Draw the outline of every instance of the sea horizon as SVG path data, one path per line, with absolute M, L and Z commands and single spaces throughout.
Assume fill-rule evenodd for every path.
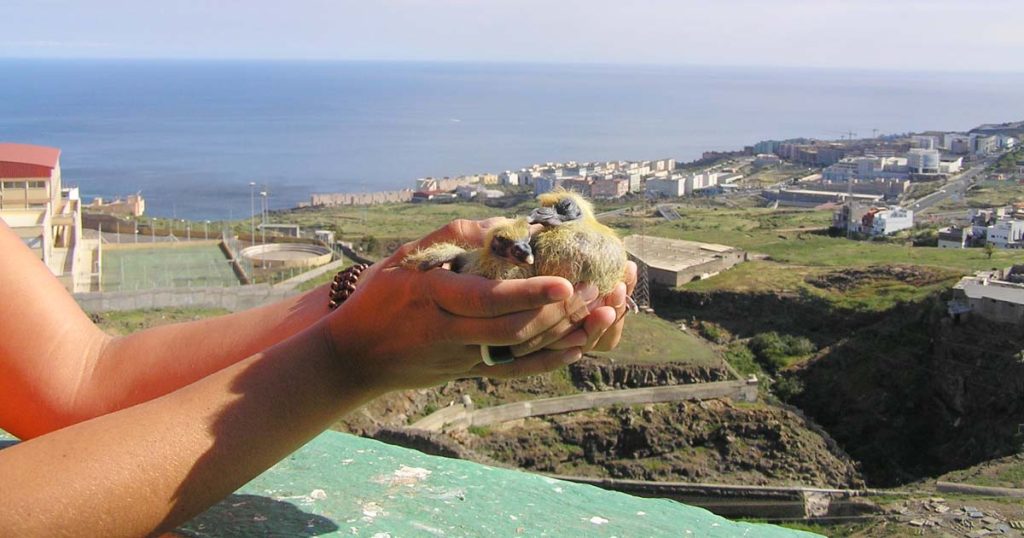
M 64 182 L 78 185 L 86 199 L 142 192 L 153 216 L 201 219 L 243 218 L 250 212 L 250 180 L 269 190 L 272 209 L 294 207 L 315 192 L 364 192 L 413 187 L 415 178 L 515 170 L 536 162 L 672 159 L 689 162 L 709 150 L 736 150 L 764 139 L 808 138 L 838 139 L 851 130 L 861 137 L 928 130 L 964 131 L 980 124 L 1024 119 L 1024 106 L 1014 90 L 1024 86 L 1024 73 L 868 70 L 600 64 L 209 59 L 0 59 L 10 81 L 0 88 L 0 140 L 61 147 Z

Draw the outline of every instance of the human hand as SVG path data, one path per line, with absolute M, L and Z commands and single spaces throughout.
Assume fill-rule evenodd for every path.
M 588 305 L 591 311 L 581 327 L 558 341 L 548 346 L 549 349 L 565 349 L 578 346 L 583 352 L 598 351 L 609 351 L 615 348 L 620 341 L 625 321 L 625 316 L 629 309 L 627 298 L 631 296 L 637 283 L 637 265 L 633 262 L 628 260 L 624 282 L 619 283 L 608 295 Z
M 405 245 L 389 258 L 364 272 L 357 291 L 326 320 L 327 340 L 341 360 L 347 360 L 353 377 L 383 391 L 435 385 L 454 378 L 481 375 L 493 377 L 514 377 L 544 372 L 579 359 L 582 350 L 576 346 L 542 350 L 521 357 L 509 364 L 487 367 L 481 365 L 480 344 L 514 346 L 564 326 L 571 328 L 587 319 L 587 305 L 596 294 L 575 293 L 568 281 L 558 277 L 538 277 L 522 280 L 493 281 L 476 276 L 438 270 L 423 272 L 409 271 L 400 267 L 401 260 L 411 251 L 436 242 L 447 241 L 470 245 L 481 245 L 486 228 L 498 221 L 490 219 L 482 222 L 456 221 L 418 241 Z

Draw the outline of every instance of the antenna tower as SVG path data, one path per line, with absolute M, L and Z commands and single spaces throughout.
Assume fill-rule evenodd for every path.
M 648 276 L 648 269 L 644 259 L 646 259 L 646 217 L 648 213 L 646 185 L 642 182 L 641 191 L 641 213 L 639 221 L 640 235 L 640 240 L 638 248 L 638 256 L 633 257 L 637 265 L 637 283 L 633 293 L 633 299 L 636 304 L 642 311 L 649 312 L 653 311 L 651 306 L 650 295 L 650 290 Z

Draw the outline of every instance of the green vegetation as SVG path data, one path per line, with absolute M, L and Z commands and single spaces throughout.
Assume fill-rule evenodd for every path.
M 634 363 L 685 362 L 698 366 L 718 367 L 721 363 L 721 358 L 707 343 L 697 337 L 682 331 L 675 325 L 658 317 L 643 314 L 637 315 L 627 315 L 622 341 L 615 350 L 605 353 L 594 353 L 598 356 L 610 358 L 620 362 Z
M 759 363 L 769 372 L 776 373 L 800 359 L 812 354 L 816 349 L 815 345 L 808 338 L 782 334 L 773 331 L 759 334 L 750 339 L 748 346 Z
M 227 310 L 219 309 L 180 308 L 138 310 L 114 312 L 107 312 L 91 315 L 92 320 L 102 329 L 111 335 L 126 335 L 147 328 L 174 323 L 199 320 L 229 313 Z
M 1006 153 L 1000 157 L 993 167 L 993 171 L 1000 173 L 1011 173 L 1016 172 L 1018 162 L 1024 161 L 1024 147 Z
M 740 342 L 734 342 L 725 350 L 725 357 L 729 364 L 742 376 L 756 375 L 760 380 L 766 377 L 765 372 L 757 362 L 754 355 L 744 343 Z
M 1017 203 L 1024 202 L 1024 185 L 1014 181 L 1006 180 L 1002 181 L 991 180 L 979 182 L 967 193 L 967 206 L 975 208 L 984 208 L 1003 207 Z

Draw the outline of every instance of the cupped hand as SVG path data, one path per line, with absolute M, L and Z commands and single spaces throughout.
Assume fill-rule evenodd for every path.
M 447 270 L 411 271 L 400 267 L 401 260 L 411 251 L 440 241 L 450 241 L 471 246 L 481 244 L 487 228 L 498 220 L 477 222 L 458 220 L 418 241 L 404 245 L 394 255 L 363 272 L 357 289 L 345 303 L 326 319 L 327 340 L 341 360 L 349 360 L 353 376 L 382 390 L 432 386 L 455 378 L 480 375 L 496 377 L 518 376 L 544 372 L 578 359 L 582 351 L 575 346 L 539 351 L 518 359 L 511 366 L 482 368 L 479 346 L 483 344 L 513 346 L 532 339 L 566 323 L 577 324 L 587 319 L 589 298 L 576 292 L 569 282 L 559 277 L 537 277 L 521 280 L 492 281 L 478 276 L 458 274 Z

